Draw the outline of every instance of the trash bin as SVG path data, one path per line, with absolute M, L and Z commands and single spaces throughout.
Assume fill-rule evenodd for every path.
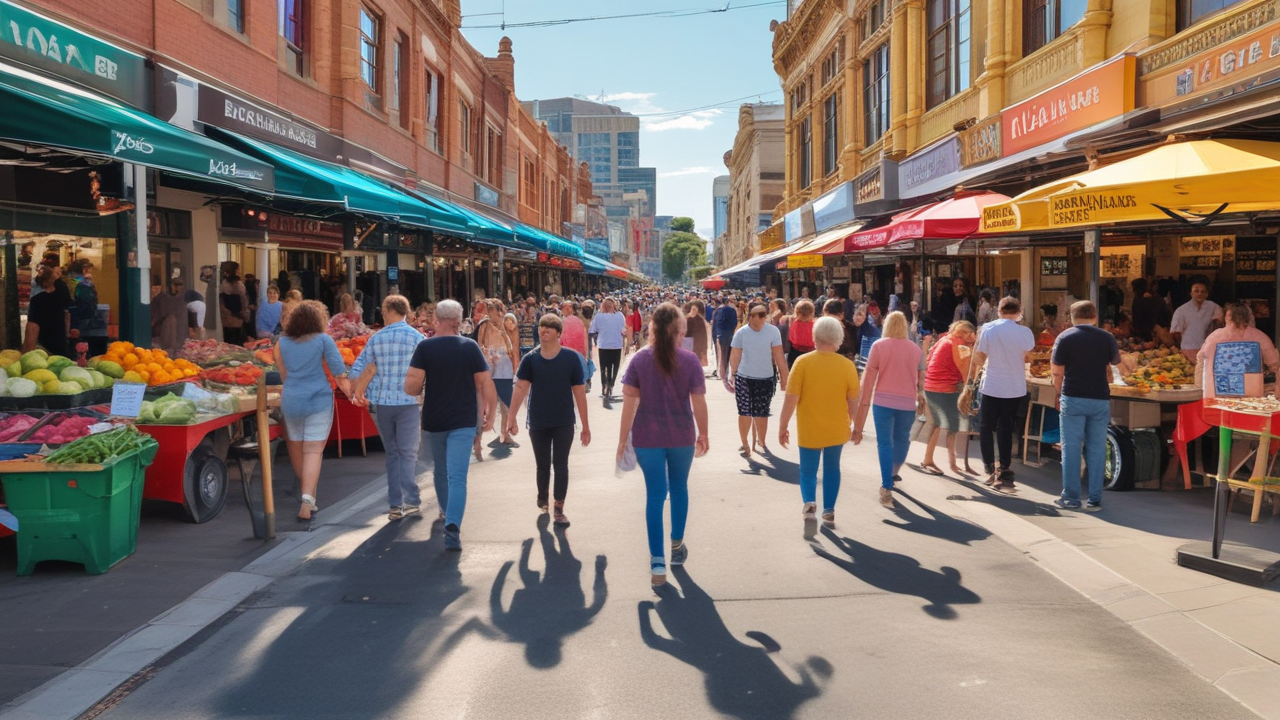
M 7 463 L 0 474 L 8 508 L 20 522 L 17 536 L 18 576 L 30 575 L 38 561 L 63 560 L 83 564 L 89 574 L 101 574 L 135 551 L 146 468 L 154 458 L 159 445 L 153 443 L 139 450 L 113 459 L 102 465 L 58 466 L 35 462 Z

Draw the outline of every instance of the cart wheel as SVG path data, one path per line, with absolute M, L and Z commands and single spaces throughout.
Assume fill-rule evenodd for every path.
M 226 464 L 201 443 L 193 452 L 187 463 L 187 471 L 184 479 L 187 498 L 188 517 L 191 522 L 199 524 L 211 520 L 219 514 L 226 501 L 228 474 Z
M 1132 436 L 1127 429 L 1109 425 L 1107 432 L 1106 458 L 1104 468 L 1104 488 L 1111 490 L 1129 490 L 1133 489 L 1135 466 L 1135 451 Z

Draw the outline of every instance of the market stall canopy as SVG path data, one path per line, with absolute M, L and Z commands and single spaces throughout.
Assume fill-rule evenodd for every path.
M 889 223 L 880 227 L 854 234 L 847 239 L 843 252 L 863 252 L 888 246 L 900 242 L 931 239 L 946 240 L 960 240 L 970 237 L 979 231 L 985 207 L 1008 201 L 1008 197 L 998 193 L 983 191 L 961 191 L 951 198 L 926 205 L 895 215 Z
M 989 205 L 983 210 L 982 231 L 986 233 L 1031 232 L 1117 223 L 1177 219 L 1192 223 L 1204 222 L 1224 212 L 1256 212 L 1280 210 L 1280 143 L 1260 141 L 1223 139 L 1171 142 L 1138 156 L 1035 188 L 1006 202 Z
M 583 271 L 588 274 L 603 276 L 607 275 L 607 268 L 601 260 L 589 255 L 582 256 L 582 263 Z
M 800 267 L 792 263 L 792 258 L 796 256 L 818 256 L 830 254 L 842 254 L 844 250 L 844 243 L 848 237 L 859 230 L 865 223 L 859 222 L 855 224 L 846 224 L 840 227 L 826 230 L 807 240 L 790 244 L 787 251 L 788 267 Z M 817 258 L 816 268 L 821 265 L 821 258 Z
M 209 131 L 232 146 L 272 164 L 275 170 L 276 197 L 338 206 L 347 211 L 359 214 L 375 216 L 403 225 L 437 230 L 467 236 L 469 227 L 464 217 L 441 207 L 434 207 L 419 199 L 346 167 L 314 159 L 281 147 L 211 127 Z
M 540 251 L 572 259 L 582 259 L 585 254 L 581 248 L 569 241 L 535 227 L 519 223 L 514 226 L 518 238 L 536 247 Z
M 271 192 L 274 188 L 273 170 L 270 165 L 195 133 L 187 131 L 88 91 L 5 64 L 0 65 L 0 138 L 20 143 L 57 148 L 116 161 L 132 163 L 259 192 Z
M 743 262 L 718 272 L 713 277 L 727 278 L 731 275 L 752 270 L 761 266 L 766 263 L 783 258 L 799 245 L 793 244 L 772 249 L 766 252 L 762 252 Z
M 711 276 L 701 280 L 700 283 L 704 289 L 711 291 L 716 291 L 722 289 L 727 283 L 726 279 L 716 276 Z
M 433 207 L 437 207 L 462 217 L 468 225 L 469 237 L 480 242 L 528 252 L 536 252 L 538 248 L 517 238 L 513 226 L 504 221 L 463 205 L 443 200 L 426 194 L 418 190 L 405 190 L 412 196 Z

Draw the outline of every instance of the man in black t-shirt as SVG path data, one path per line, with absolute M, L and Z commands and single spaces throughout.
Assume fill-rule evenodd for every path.
M 547 313 L 538 323 L 539 348 L 525 355 L 519 366 L 506 431 L 513 436 L 518 433 L 518 412 L 526 396 L 530 398 L 527 420 L 536 463 L 537 505 L 542 512 L 548 512 L 548 493 L 553 467 L 555 476 L 554 495 L 554 524 L 564 527 L 570 524 L 563 510 L 568 484 L 568 457 L 572 444 L 575 426 L 574 405 L 582 422 L 581 441 L 585 448 L 591 440 L 586 403 L 584 360 L 576 351 L 561 346 L 562 319 Z
M 479 426 L 482 433 L 492 429 L 497 403 L 497 395 L 484 355 L 475 341 L 458 335 L 463 315 L 463 307 L 454 300 L 443 300 L 436 307 L 436 335 L 419 343 L 410 362 L 404 383 L 404 393 L 415 397 L 425 392 L 427 399 L 422 408 L 422 429 L 427 432 L 434 459 L 434 483 L 439 505 L 445 516 L 445 550 L 457 551 L 461 549 L 459 531 L 466 504 L 467 480 L 471 450 Z M 479 407 L 478 397 L 483 400 L 483 408 Z
M 1063 491 L 1055 503 L 1065 509 L 1081 510 L 1081 456 L 1083 452 L 1088 475 L 1089 497 L 1083 509 L 1090 512 L 1101 511 L 1101 506 L 1107 430 L 1110 419 L 1110 385 L 1112 366 L 1120 363 L 1117 341 L 1111 333 L 1097 327 L 1097 310 L 1092 301 L 1075 302 L 1070 309 L 1073 326 L 1058 335 L 1052 350 L 1051 366 L 1054 388 L 1059 391 L 1061 431 Z

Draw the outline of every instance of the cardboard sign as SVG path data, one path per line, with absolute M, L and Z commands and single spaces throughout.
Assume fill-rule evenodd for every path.
M 116 382 L 112 387 L 112 398 L 110 410 L 110 414 L 115 416 L 135 418 L 139 416 L 147 385 L 140 383 L 134 383 Z

